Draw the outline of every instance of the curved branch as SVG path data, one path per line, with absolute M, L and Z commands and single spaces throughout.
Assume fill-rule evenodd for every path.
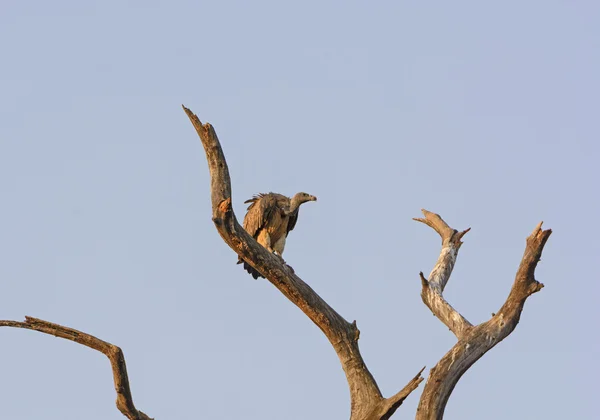
M 73 341 L 98 351 L 107 356 L 111 363 L 115 387 L 117 395 L 116 405 L 123 415 L 132 420 L 154 420 L 135 408 L 130 388 L 124 356 L 122 350 L 116 346 L 83 332 L 39 319 L 30 317 L 26 317 L 25 322 L 12 321 L 8 320 L 0 320 L 0 327 L 8 327 L 23 328 L 38 331 L 47 334 Z
M 442 239 L 442 249 L 439 257 L 429 277 L 429 280 L 425 279 L 422 272 L 420 274 L 422 285 L 422 291 L 421 296 L 424 303 L 432 312 L 439 319 L 460 339 L 473 325 L 467 320 L 446 301 L 443 296 L 443 292 L 453 270 L 459 250 L 462 244 L 461 239 L 471 228 L 459 232 L 449 227 L 443 219 L 437 214 L 422 209 L 425 218 L 414 218 L 414 220 L 424 223 L 431 227 L 439 234 Z
M 498 312 L 488 321 L 475 326 L 468 324 L 457 328 L 455 333 L 459 340 L 431 371 L 419 403 L 416 420 L 442 420 L 446 404 L 457 382 L 468 369 L 487 352 L 506 337 L 512 333 L 518 323 L 526 299 L 532 294 L 540 290 L 544 285 L 535 280 L 534 275 L 535 268 L 540 258 L 545 244 L 551 234 L 551 230 L 541 230 L 541 222 L 527 239 L 525 251 L 513 285 L 507 300 Z M 460 239 L 466 231 L 459 233 L 455 231 L 450 236 L 450 230 L 444 228 L 445 235 L 441 234 L 444 244 L 455 243 L 454 250 L 446 253 L 454 255 L 451 264 L 453 265 L 460 243 Z M 424 211 L 426 218 L 433 224 L 439 226 L 446 225 L 440 217 Z M 452 267 L 448 270 L 439 270 L 447 273 L 446 277 L 438 282 L 440 292 L 447 282 Z M 449 322 L 450 317 L 446 317 L 444 323 Z M 452 319 L 457 319 L 455 314 Z
M 220 235 L 230 248 L 260 273 L 301 310 L 321 329 L 336 351 L 349 384 L 351 400 L 351 420 L 381 419 L 373 415 L 382 411 L 382 407 L 390 405 L 388 400 L 383 397 L 374 378 L 367 368 L 360 353 L 358 345 L 359 331 L 355 322 L 349 323 L 323 300 L 319 295 L 278 258 L 269 252 L 252 238 L 237 221 L 231 203 L 231 183 L 227 164 L 219 140 L 213 127 L 209 123 L 203 124 L 191 110 L 183 106 L 184 110 L 198 133 L 206 153 L 211 179 L 211 193 L 213 221 Z M 401 404 L 403 398 L 398 400 Z

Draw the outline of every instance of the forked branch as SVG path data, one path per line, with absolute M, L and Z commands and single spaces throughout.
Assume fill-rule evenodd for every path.
M 443 292 L 453 270 L 459 250 L 462 244 L 461 239 L 471 228 L 459 232 L 449 227 L 443 219 L 438 215 L 423 209 L 424 218 L 414 218 L 414 220 L 424 223 L 433 228 L 440 236 L 442 240 L 442 249 L 439 257 L 427 281 L 421 272 L 420 274 L 422 285 L 422 291 L 421 296 L 423 301 L 433 313 L 438 318 L 460 339 L 473 325 L 467 320 L 446 301 L 443 296 Z
M 135 408 L 129 384 L 126 366 L 124 356 L 122 350 L 116 346 L 83 332 L 39 319 L 30 317 L 26 317 L 25 322 L 12 321 L 8 320 L 0 320 L 0 327 L 8 327 L 23 328 L 37 331 L 76 342 L 100 352 L 107 356 L 111 363 L 115 388 L 117 395 L 116 405 L 123 415 L 132 420 L 152 420 L 150 417 Z
M 231 201 L 231 183 L 226 160 L 214 128 L 209 124 L 203 124 L 193 112 L 183 107 L 199 136 L 205 150 L 211 178 L 211 193 L 213 221 L 220 235 L 230 248 L 260 273 L 301 310 L 321 329 L 336 351 L 349 384 L 351 400 L 351 420 L 374 420 L 387 419 L 422 380 L 420 373 L 399 393 L 389 399 L 383 397 L 375 380 L 367 368 L 360 353 L 358 344 L 359 332 L 355 322 L 349 323 L 323 300 L 317 293 L 276 257 L 255 241 L 238 222 L 233 211 Z
M 488 321 L 475 326 L 470 323 L 444 300 L 443 292 L 454 266 L 462 238 L 468 231 L 459 232 L 449 227 L 439 215 L 423 210 L 425 219 L 414 219 L 428 225 L 438 232 L 442 238 L 442 251 L 428 281 L 420 274 L 423 289 L 422 293 L 423 301 L 431 310 L 457 337 L 458 341 L 430 372 L 418 408 L 416 420 L 442 420 L 446 404 L 457 382 L 468 369 L 488 351 L 510 334 L 518 324 L 525 301 L 530 295 L 540 290 L 544 286 L 535 280 L 534 275 L 535 268 L 540 258 L 545 244 L 552 230 L 541 230 L 541 222 L 527 239 L 526 249 L 509 296 L 500 310 Z

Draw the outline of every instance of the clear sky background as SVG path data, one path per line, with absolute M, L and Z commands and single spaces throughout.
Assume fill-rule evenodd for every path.
M 418 271 L 429 273 L 439 253 L 440 239 L 430 228 L 412 221 L 423 207 L 441 214 L 454 229 L 470 228 L 445 296 L 472 323 L 484 322 L 502 305 L 510 289 L 529 234 L 541 219 L 553 232 L 535 276 L 547 286 L 529 299 L 517 330 L 475 364 L 459 382 L 446 409 L 446 419 L 592 419 L 597 417 L 599 338 L 598 218 L 600 58 L 600 3 L 595 1 L 415 2 L 302 1 L 1 1 L 0 6 L 0 286 L 0 319 L 22 320 L 26 314 L 79 329 L 123 347 L 136 406 L 156 419 L 348 419 L 350 394 L 338 359 L 322 333 L 266 280 L 255 281 L 236 264 L 236 255 L 222 242 L 211 221 L 208 169 L 200 141 L 180 106 L 184 104 L 217 129 L 232 174 L 234 209 L 241 220 L 245 210 L 244 200 L 258 192 L 310 192 L 320 199 L 301 208 L 298 225 L 290 235 L 284 256 L 297 273 L 349 321 L 358 320 L 363 356 L 386 397 L 396 392 L 424 365 L 431 369 L 456 340 L 421 302 Z M 73 343 L 34 332 L 4 328 L 0 330 L 0 419 L 119 420 L 109 363 L 103 355 Z M 399 410 L 393 419 L 413 419 L 423 384 Z

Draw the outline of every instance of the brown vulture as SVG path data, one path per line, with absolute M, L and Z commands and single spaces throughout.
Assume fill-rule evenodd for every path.
M 244 203 L 250 203 L 244 219 L 244 229 L 264 247 L 270 252 L 281 257 L 285 247 L 287 234 L 296 226 L 300 204 L 311 201 L 317 201 L 316 197 L 303 192 L 295 194 L 291 199 L 278 193 L 257 194 Z M 256 279 L 263 276 L 240 257 L 239 256 L 237 264 L 244 263 L 244 269 Z

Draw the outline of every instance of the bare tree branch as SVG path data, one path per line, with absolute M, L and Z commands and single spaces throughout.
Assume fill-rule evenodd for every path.
M 377 419 L 386 420 L 390 418 L 394 414 L 396 410 L 403 402 L 419 385 L 424 379 L 421 375 L 425 368 L 424 366 L 417 374 L 404 388 L 394 395 L 386 400 L 386 402 L 380 410 L 380 413 Z
M 193 112 L 183 106 L 184 110 L 198 133 L 206 153 L 211 179 L 211 194 L 213 221 L 220 235 L 229 246 L 234 251 L 268 280 L 285 296 L 301 310 L 321 329 L 336 351 L 349 384 L 351 400 L 351 420 L 381 420 L 389 412 L 396 409 L 411 391 L 417 387 L 421 380 L 413 379 L 407 386 L 405 393 L 395 397 L 393 402 L 383 397 L 374 378 L 367 368 L 360 353 L 358 344 L 359 332 L 355 322 L 349 323 L 323 300 L 319 295 L 278 258 L 270 253 L 250 236 L 237 221 L 231 205 L 231 184 L 227 164 L 221 146 L 214 129 L 210 124 L 203 124 Z
M 468 230 L 459 233 L 451 228 L 437 215 L 423 210 L 426 219 L 416 219 L 434 228 L 442 238 L 442 251 L 428 282 L 421 273 L 423 288 L 423 300 L 436 316 L 456 334 L 458 341 L 430 372 L 417 411 L 416 420 L 442 420 L 446 404 L 457 382 L 468 369 L 488 351 L 505 338 L 514 330 L 518 323 L 526 298 L 541 289 L 544 285 L 537 282 L 534 277 L 535 268 L 540 258 L 545 244 L 552 230 L 541 230 L 541 222 L 527 239 L 525 251 L 509 296 L 503 306 L 489 321 L 473 326 L 467 321 L 443 299 L 442 293 L 451 273 L 462 238 Z
M 124 356 L 122 350 L 118 347 L 88 334 L 66 327 L 39 319 L 30 317 L 26 317 L 25 322 L 12 321 L 8 320 L 0 320 L 0 327 L 8 327 L 23 328 L 38 331 L 47 334 L 73 341 L 98 351 L 107 356 L 112 366 L 115 389 L 117 396 L 116 404 L 118 408 L 124 416 L 131 420 L 154 420 L 135 408 L 130 388 Z
M 442 218 L 438 215 L 422 209 L 425 218 L 414 218 L 414 220 L 424 223 L 431 227 L 439 234 L 442 239 L 442 249 L 439 257 L 427 281 L 421 272 L 420 274 L 422 285 L 422 291 L 421 296 L 423 301 L 433 313 L 437 317 L 460 339 L 473 325 L 467 320 L 446 301 L 443 296 L 443 292 L 453 270 L 459 250 L 462 244 L 461 238 L 471 229 L 460 232 L 450 228 Z

